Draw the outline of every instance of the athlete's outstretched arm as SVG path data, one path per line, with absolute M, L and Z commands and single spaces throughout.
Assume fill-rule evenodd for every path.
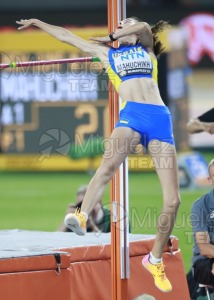
M 116 30 L 117 31 L 113 33 L 113 38 L 116 40 L 125 36 L 136 34 L 141 42 L 145 47 L 149 47 L 152 48 L 153 46 L 153 38 L 151 29 L 149 25 L 145 22 L 139 22 L 127 27 L 122 29 Z M 107 36 L 103 37 L 91 38 L 91 40 L 92 40 L 103 43 L 107 43 L 112 42 L 112 41 L 109 36 Z
M 214 122 L 201 122 L 199 118 L 195 118 L 197 119 L 192 119 L 186 124 L 186 128 L 187 132 L 191 134 L 203 132 L 207 132 L 211 134 L 214 134 Z
M 30 20 L 24 19 L 26 20 L 22 19 L 20 21 L 16 21 L 17 24 L 21 25 L 18 29 L 18 30 L 22 30 L 27 28 L 31 26 L 35 26 L 46 32 L 60 41 L 71 45 L 74 46 L 84 52 L 89 54 L 94 57 L 102 55 L 102 52 L 106 53 L 105 52 L 104 45 L 103 47 L 99 47 L 99 46 L 85 40 L 73 34 L 68 30 L 62 27 L 49 24 L 41 21 L 37 19 L 28 19 Z

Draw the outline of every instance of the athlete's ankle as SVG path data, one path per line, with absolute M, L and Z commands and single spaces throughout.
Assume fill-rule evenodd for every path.
M 155 264 L 162 263 L 162 258 L 156 258 L 152 253 L 151 251 L 149 254 L 149 261 L 151 264 Z

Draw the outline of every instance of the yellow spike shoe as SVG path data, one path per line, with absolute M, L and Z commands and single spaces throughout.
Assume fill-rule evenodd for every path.
M 163 292 L 170 292 L 172 289 L 171 283 L 170 282 L 166 276 L 165 274 L 164 267 L 163 263 L 153 264 L 150 263 L 149 258 L 149 254 L 145 256 L 142 261 L 143 266 L 153 275 L 155 284 L 157 288 L 161 290 Z
M 65 216 L 64 222 L 65 226 L 77 234 L 82 236 L 86 234 L 86 228 L 87 216 L 83 213 L 77 208 L 75 212 L 74 213 L 70 213 Z

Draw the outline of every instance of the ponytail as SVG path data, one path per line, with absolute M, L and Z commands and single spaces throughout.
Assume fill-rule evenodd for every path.
M 154 55 L 155 53 L 156 57 L 159 57 L 162 52 L 163 52 L 164 48 L 162 43 L 163 42 L 159 41 L 157 34 L 165 30 L 169 25 L 168 21 L 165 21 L 161 20 L 152 27 L 151 28 L 152 33 L 153 37 L 154 47 Z

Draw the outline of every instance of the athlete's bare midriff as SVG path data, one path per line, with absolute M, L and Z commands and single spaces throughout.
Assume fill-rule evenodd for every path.
M 164 105 L 164 104 L 161 98 L 157 84 L 154 79 L 143 77 L 145 78 L 135 78 L 127 80 L 121 83 L 120 87 L 119 85 L 118 93 L 122 100 L 123 101 L 129 101 L 159 105 Z

